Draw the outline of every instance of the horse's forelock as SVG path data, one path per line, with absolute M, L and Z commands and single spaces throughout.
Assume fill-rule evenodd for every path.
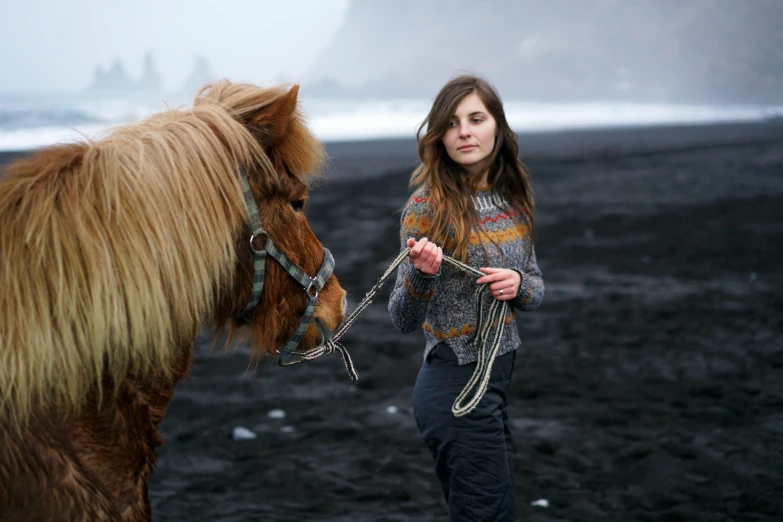
M 197 95 L 194 106 L 198 107 L 215 104 L 225 109 L 250 130 L 255 126 L 263 131 L 264 124 L 263 115 L 270 107 L 286 98 L 291 91 L 291 86 L 283 85 L 267 88 L 246 84 L 237 84 L 222 80 L 205 85 Z M 307 125 L 303 111 L 298 107 L 285 117 L 290 118 L 284 135 L 269 148 L 265 152 L 268 156 L 282 161 L 289 173 L 304 181 L 319 174 L 328 161 L 322 144 L 315 137 Z M 273 162 L 261 166 L 261 170 L 267 175 L 275 176 Z
M 306 183 L 311 176 L 318 176 L 327 165 L 328 161 L 326 153 L 322 143 L 318 141 L 308 127 L 302 115 L 298 112 L 290 124 L 286 138 L 277 148 L 290 173 Z

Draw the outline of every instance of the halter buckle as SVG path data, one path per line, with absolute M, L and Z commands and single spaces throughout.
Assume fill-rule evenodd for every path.
M 317 300 L 320 292 L 317 285 L 317 277 L 310 277 L 308 286 L 304 287 L 309 299 L 313 301 Z
M 256 249 L 254 245 L 254 241 L 256 237 L 256 235 L 255 234 L 251 234 L 249 242 L 251 250 L 255 253 L 259 253 L 263 251 L 266 243 L 266 239 L 268 239 L 268 234 L 264 231 L 260 233 L 259 232 L 259 237 L 262 236 L 265 238 L 264 247 L 263 245 L 261 249 Z

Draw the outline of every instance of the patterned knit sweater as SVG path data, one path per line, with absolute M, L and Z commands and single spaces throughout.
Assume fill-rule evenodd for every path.
M 421 325 L 426 339 L 424 359 L 438 342 L 446 342 L 455 353 L 460 366 L 477 360 L 477 349 L 470 344 L 476 324 L 475 292 L 480 288 L 475 282 L 478 278 L 443 261 L 438 273 L 430 276 L 415 269 L 412 263 L 405 262 L 399 267 L 395 286 L 391 294 L 388 307 L 393 323 L 403 333 L 410 333 Z M 535 310 L 541 304 L 544 294 L 544 282 L 536 261 L 535 251 L 527 255 L 526 245 L 530 240 L 529 232 L 523 221 L 516 216 L 510 206 L 491 191 L 488 186 L 475 192 L 473 200 L 485 232 L 502 249 L 503 258 L 496 246 L 484 238 L 488 258 L 485 264 L 484 252 L 479 243 L 479 233 L 476 229 L 471 232 L 467 264 L 475 268 L 487 266 L 514 269 L 521 274 L 520 290 L 511 303 L 510 313 L 505 319 L 502 343 L 497 355 L 502 355 L 518 348 L 521 343 L 515 320 L 515 310 Z M 401 219 L 401 249 L 405 249 L 407 239 L 426 237 L 431 211 L 431 204 L 424 188 L 416 191 L 403 209 Z M 484 297 L 486 311 L 494 297 L 486 290 Z

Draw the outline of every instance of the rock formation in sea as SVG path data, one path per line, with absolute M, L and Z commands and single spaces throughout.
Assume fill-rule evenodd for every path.
M 151 51 L 148 51 L 145 56 L 144 67 L 141 79 L 136 86 L 138 90 L 154 92 L 158 92 L 161 90 L 162 82 L 160 74 L 155 68 L 153 56 Z
M 101 66 L 96 66 L 94 75 L 94 79 L 88 90 L 93 91 L 130 91 L 135 90 L 136 86 L 133 80 L 127 75 L 123 63 L 117 58 L 109 68 L 104 70 Z
M 140 92 L 148 94 L 161 92 L 162 86 L 162 77 L 155 67 L 153 53 L 148 50 L 145 57 L 142 75 L 139 81 L 134 81 L 128 74 L 123 63 L 120 59 L 115 59 L 111 67 L 105 70 L 100 66 L 96 66 L 93 81 L 88 90 L 94 92 Z
M 207 59 L 202 56 L 195 56 L 193 69 L 186 79 L 183 84 L 182 91 L 191 94 L 195 92 L 206 83 L 216 78 Z

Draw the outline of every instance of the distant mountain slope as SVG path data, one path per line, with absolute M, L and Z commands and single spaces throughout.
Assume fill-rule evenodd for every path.
M 719 103 L 783 103 L 783 0 L 396 0 L 392 2 L 353 0 L 338 35 L 323 51 L 305 78 L 313 91 L 367 95 L 433 96 L 441 84 L 456 73 L 467 70 L 482 73 L 495 83 L 506 97 L 541 100 L 578 100 L 613 99 Z

